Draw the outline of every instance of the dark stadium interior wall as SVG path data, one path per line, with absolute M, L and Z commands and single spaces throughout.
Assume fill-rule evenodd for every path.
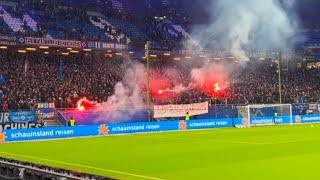
M 177 3 L 180 8 L 184 9 L 184 11 L 188 12 L 188 15 L 192 24 L 203 24 L 208 22 L 210 17 L 210 13 L 212 13 L 208 8 L 208 4 L 217 0 L 170 0 L 169 2 L 173 2 Z M 318 16 L 317 15 L 318 10 L 319 9 L 315 8 L 320 6 L 320 1 L 316 0 L 297 0 L 296 3 L 296 12 L 299 19 L 302 20 L 303 18 L 303 24 L 305 28 L 319 27 L 320 22 L 320 18 L 313 18 Z M 158 3 L 160 6 L 161 0 L 124 0 L 123 1 L 128 9 L 130 11 L 134 14 L 135 18 L 139 19 L 145 17 L 146 13 L 145 9 L 147 9 L 147 4 L 152 3 L 156 7 Z M 71 6 L 75 7 L 84 6 L 92 4 L 92 0 L 59 0 L 60 4 L 63 4 L 67 6 Z M 290 2 L 287 0 L 283 0 L 283 2 Z
M 179 8 L 180 8 L 187 13 L 190 19 L 192 24 L 203 24 L 208 22 L 209 20 L 209 14 L 208 10 L 204 10 L 202 9 L 207 9 L 207 5 L 211 0 L 177 0 L 173 1 L 170 1 L 171 4 L 173 2 L 177 4 Z M 161 1 L 155 0 L 137 0 L 133 1 L 127 0 L 125 2 L 129 10 L 130 9 L 135 15 L 135 19 L 140 19 L 146 16 L 147 11 L 144 10 L 148 8 L 148 4 L 150 4 L 154 7 L 160 7 L 161 5 Z M 151 13 L 156 13 L 156 11 L 152 11 Z M 198 10 L 201 9 L 201 11 Z
M 209 22 L 210 15 L 210 11 L 208 8 L 208 3 L 209 5 L 212 0 L 202 0 L 198 1 L 192 0 L 180 0 L 179 2 L 179 6 L 183 8 L 188 13 L 191 23 L 196 25 L 199 24 L 204 24 Z
M 297 1 L 296 10 L 297 15 L 299 18 L 300 22 L 304 22 L 303 23 L 304 28 L 319 28 L 320 26 L 320 19 L 314 17 L 318 17 L 318 11 L 319 13 L 318 7 L 320 7 L 320 1 L 316 0 L 305 0 L 301 1 Z

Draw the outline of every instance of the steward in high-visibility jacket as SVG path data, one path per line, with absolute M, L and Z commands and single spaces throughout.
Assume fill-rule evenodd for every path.
M 190 116 L 188 111 L 185 116 L 185 120 L 188 121 L 186 120 L 190 120 Z
M 68 123 L 68 125 L 72 127 L 76 125 L 76 122 L 74 118 L 72 117 L 71 117 Z

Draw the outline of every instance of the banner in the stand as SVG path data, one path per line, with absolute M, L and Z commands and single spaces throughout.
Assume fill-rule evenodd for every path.
M 37 108 L 38 108 L 36 112 L 38 118 L 40 118 L 42 120 L 51 120 L 55 119 L 55 103 L 46 102 L 44 103 L 39 103 L 37 104 Z
M 12 36 L 8 36 L 0 35 L 0 44 L 3 45 L 16 45 L 17 43 L 17 38 Z
M 37 112 L 38 118 L 40 118 L 42 120 L 51 120 L 55 119 L 55 109 L 51 108 L 41 108 L 43 109 L 38 109 Z
M 46 38 L 28 37 L 21 37 L 20 39 L 19 37 L 19 42 L 23 44 L 30 45 L 46 46 L 55 47 L 66 47 L 77 48 L 81 48 L 86 47 L 86 43 L 84 42 L 73 40 L 68 40 L 56 39 Z
M 204 114 L 208 113 L 208 102 L 203 102 L 201 103 L 185 104 L 173 105 L 175 104 L 165 105 L 154 105 L 154 118 L 158 118 L 175 117 L 181 117 L 185 116 L 187 112 L 192 116 L 197 115 Z
M 68 40 L 62 39 L 44 38 L 34 37 L 12 36 L 8 36 L 0 35 L 0 45 L 24 45 L 45 46 L 52 47 L 73 48 L 87 48 L 97 50 L 128 50 L 129 48 L 127 44 L 117 43 L 108 42 L 88 41 Z
M 9 114 L 8 118 L 10 122 L 17 122 L 15 123 L 24 122 L 35 122 L 36 120 L 36 112 L 34 111 L 21 111 L 13 112 L 15 111 L 10 111 Z
M 9 122 L 9 113 L 5 112 L 0 112 L 0 124 L 4 124 Z
M 37 106 L 38 109 L 55 108 L 55 104 L 53 103 L 38 103 Z
M 0 124 L 0 132 L 5 131 L 3 130 L 16 129 L 22 129 L 37 128 L 41 128 L 43 125 L 41 123 L 33 122 L 21 122 L 19 123 L 10 123 Z
M 126 50 L 128 49 L 128 45 L 125 44 L 115 43 L 98 42 L 97 42 L 87 42 L 87 48 L 89 48 L 99 50 L 109 50 L 107 49 L 116 50 Z

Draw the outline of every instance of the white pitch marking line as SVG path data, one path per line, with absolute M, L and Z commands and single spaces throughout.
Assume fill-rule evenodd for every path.
M 265 143 L 248 142 L 244 141 L 229 141 L 221 140 L 209 139 L 205 141 L 218 142 L 227 143 L 242 144 L 260 145 L 265 145 Z M 168 137 L 157 137 L 155 138 L 164 139 L 170 139 L 185 140 L 198 140 L 193 138 L 188 139 L 190 138 L 184 138 Z
M 71 163 L 60 161 L 47 159 L 45 158 L 41 158 L 27 155 L 19 154 L 4 152 L 0 152 L 0 154 L 5 154 L 13 156 L 23 157 L 33 159 L 40 160 L 44 161 L 57 163 L 67 165 L 75 166 L 85 168 L 102 171 L 106 172 L 110 172 L 112 173 L 125 175 L 142 178 L 146 179 L 157 180 L 165 180 L 165 179 L 154 177 L 142 175 L 130 173 L 120 171 L 109 169 L 100 168 L 96 167 L 89 166 L 78 164 Z

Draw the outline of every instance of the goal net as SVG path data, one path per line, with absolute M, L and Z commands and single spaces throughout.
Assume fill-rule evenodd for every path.
M 255 104 L 257 105 L 253 105 L 239 106 L 237 107 L 239 120 L 240 118 L 241 120 L 241 125 L 245 127 L 256 126 L 270 125 L 283 124 L 292 124 L 292 108 L 291 104 Z

